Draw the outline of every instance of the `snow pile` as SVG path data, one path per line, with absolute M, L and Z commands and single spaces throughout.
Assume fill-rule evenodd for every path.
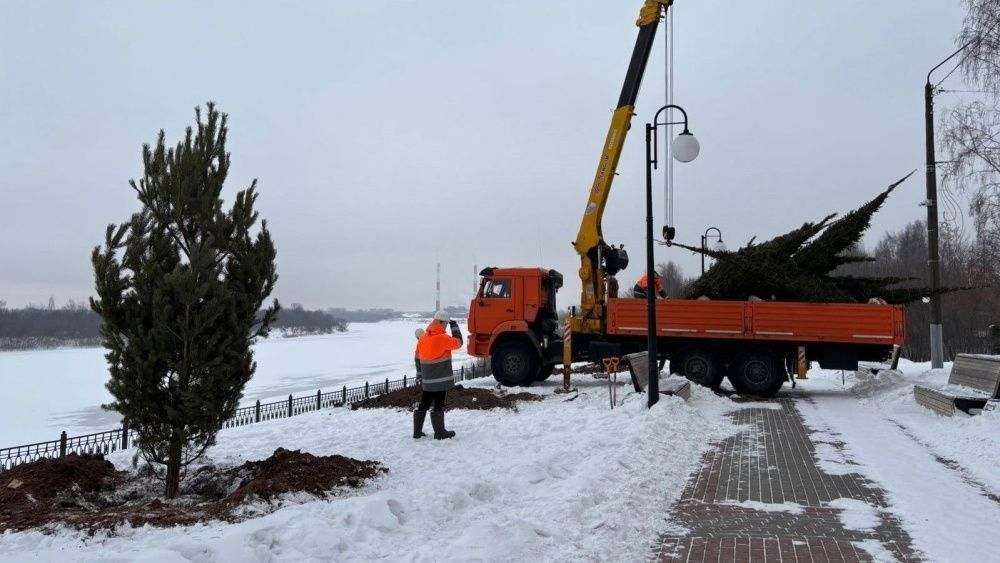
M 55 536 L 26 532 L 0 536 L 0 561 L 63 561 L 70 553 L 75 560 L 102 560 L 110 553 L 125 561 L 217 560 L 222 561 L 312 560 L 362 561 L 375 560 L 437 561 L 442 560 L 644 560 L 659 531 L 665 529 L 667 512 L 712 441 L 728 436 L 735 429 L 714 413 L 726 410 L 723 400 L 700 388 L 694 390 L 691 404 L 667 396 L 652 410 L 646 409 L 646 396 L 619 390 L 624 406 L 609 410 L 606 383 L 579 379 L 580 394 L 573 400 L 551 393 L 554 383 L 533 390 L 546 393 L 545 401 L 519 404 L 519 410 L 449 411 L 446 424 L 459 433 L 454 440 L 411 439 L 411 414 L 391 409 L 333 409 L 272 422 L 223 431 L 210 454 L 215 464 L 238 465 L 247 459 L 264 458 L 278 446 L 323 455 L 336 454 L 383 462 L 391 471 L 365 487 L 328 499 L 289 505 L 270 514 L 236 524 L 215 523 L 170 529 L 130 528 L 111 538 L 88 538 L 67 530 Z M 111 457 L 120 468 L 128 465 L 128 453 Z

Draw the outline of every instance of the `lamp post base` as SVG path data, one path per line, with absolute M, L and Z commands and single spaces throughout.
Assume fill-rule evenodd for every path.
M 939 369 L 943 368 L 944 358 L 943 351 L 942 324 L 930 324 L 930 334 L 931 356 L 932 369 Z

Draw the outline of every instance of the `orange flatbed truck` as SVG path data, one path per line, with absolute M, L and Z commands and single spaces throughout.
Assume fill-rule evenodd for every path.
M 891 354 L 893 347 L 904 343 L 905 318 L 902 305 L 664 299 L 656 302 L 658 352 L 671 360 L 671 371 L 685 376 L 696 383 L 715 388 L 726 376 L 740 392 L 762 396 L 774 395 L 792 372 L 801 346 L 809 359 L 828 369 L 857 369 L 859 361 L 882 361 Z M 555 367 L 563 363 L 565 341 L 558 327 L 556 295 L 563 278 L 557 271 L 535 268 L 484 268 L 479 291 L 470 306 L 468 353 L 478 357 L 490 357 L 494 377 L 504 385 L 527 385 L 549 378 Z M 572 361 L 600 362 L 602 358 L 646 350 L 647 338 L 646 299 L 608 298 L 606 332 L 599 334 L 573 333 L 570 342 Z
M 574 307 L 561 330 L 555 297 L 564 280 L 558 271 L 539 268 L 485 268 L 481 273 L 480 286 L 470 305 L 468 352 L 475 357 L 490 357 L 494 377 L 504 385 L 528 385 L 548 378 L 556 366 L 581 361 L 600 363 L 603 358 L 643 351 L 647 346 L 647 303 L 644 299 L 618 298 L 616 274 L 628 266 L 626 249 L 605 243 L 601 221 L 634 111 L 634 106 L 659 22 L 674 0 L 644 0 L 637 22 L 638 35 L 619 98 L 588 195 L 578 235 L 573 245 L 582 262 L 577 273 L 582 284 L 579 311 Z M 902 306 L 873 304 L 822 304 L 754 301 L 658 300 L 655 305 L 657 332 L 657 360 L 671 359 L 671 371 L 708 387 L 717 387 L 726 376 L 739 392 L 771 397 L 788 378 L 802 347 L 810 359 L 829 369 L 856 369 L 859 361 L 882 361 L 904 340 L 904 314 Z

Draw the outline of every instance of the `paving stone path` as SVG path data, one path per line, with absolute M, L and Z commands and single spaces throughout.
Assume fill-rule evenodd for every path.
M 654 559 L 661 561 L 761 562 L 765 561 L 848 562 L 877 560 L 871 553 L 905 562 L 922 560 L 912 547 L 910 537 L 888 509 L 884 491 L 859 473 L 850 471 L 852 462 L 843 450 L 843 443 L 825 438 L 813 438 L 794 404 L 809 398 L 775 398 L 764 408 L 749 407 L 729 414 L 744 430 L 722 442 L 704 456 L 700 469 L 692 476 L 680 500 L 671 508 L 669 520 L 677 530 L 658 539 Z M 833 500 L 836 506 L 868 504 L 867 514 L 879 521 L 864 525 L 865 507 L 861 507 L 862 524 L 855 523 L 857 513 L 829 505 Z M 828 474 L 815 459 L 818 446 L 825 455 L 833 452 L 839 461 Z

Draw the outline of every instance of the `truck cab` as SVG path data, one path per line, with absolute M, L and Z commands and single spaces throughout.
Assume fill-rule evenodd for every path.
M 490 356 L 494 375 L 504 385 L 527 385 L 547 378 L 562 354 L 562 340 L 558 330 L 558 317 L 556 305 L 556 293 L 563 283 L 563 277 L 558 271 L 539 268 L 485 268 L 480 273 L 481 278 L 478 291 L 469 306 L 468 328 L 469 334 L 468 351 L 470 355 L 478 357 Z

